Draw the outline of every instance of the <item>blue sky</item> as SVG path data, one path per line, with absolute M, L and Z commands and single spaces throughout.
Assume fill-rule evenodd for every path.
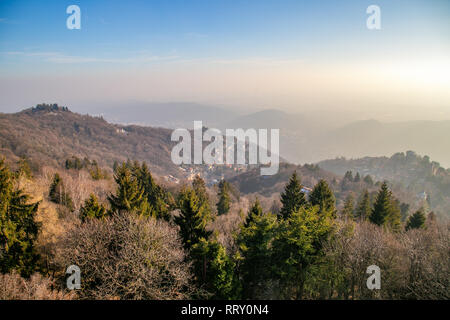
M 362 65 L 387 64 L 406 59 L 417 61 L 448 61 L 450 53 L 450 0 L 406 1 L 358 0 L 353 1 L 247 0 L 193 0 L 129 1 L 105 0 L 67 1 L 62 0 L 44 1 L 14 1 L 0 0 L 0 83 L 9 83 L 8 93 L 11 86 L 23 84 L 26 91 L 19 104 L 30 103 L 37 99 L 52 99 L 51 90 L 39 96 L 37 84 L 32 82 L 38 78 L 46 79 L 49 86 L 62 79 L 97 77 L 96 83 L 103 83 L 103 89 L 111 84 L 100 80 L 120 74 L 137 83 L 148 80 L 152 73 L 167 79 L 164 94 L 154 95 L 130 90 L 114 99 L 173 100 L 198 100 L 204 102 L 262 104 L 257 99 L 253 103 L 250 97 L 258 94 L 252 80 L 262 76 L 270 78 L 273 63 L 292 63 L 291 70 L 298 70 L 300 61 L 306 66 L 301 72 L 312 74 L 323 72 L 323 68 L 342 70 L 344 65 L 356 70 Z M 220 81 L 208 90 L 217 93 L 217 97 L 198 94 L 189 95 L 188 79 L 176 93 L 169 85 L 198 72 L 205 78 L 194 79 L 200 83 L 208 82 L 208 77 L 223 78 L 225 83 L 242 72 L 249 79 L 242 83 L 243 91 L 235 94 L 219 91 Z M 366 9 L 371 3 L 381 6 L 382 30 L 371 31 L 366 28 Z M 66 8 L 74 3 L 81 8 L 81 30 L 67 30 L 66 25 Z M 72 103 L 83 100 L 102 100 L 101 94 L 94 96 L 80 91 L 77 97 L 62 94 L 65 88 L 55 88 L 55 98 Z M 293 96 L 281 104 L 293 109 L 301 97 L 294 98 L 292 87 L 284 93 L 281 87 L 278 96 Z M 4 96 L 4 101 L 0 101 L 0 109 L 17 108 L 12 99 Z M 289 78 L 285 71 L 273 74 L 274 82 Z M 275 91 L 266 107 L 277 101 Z M 438 105 L 447 105 L 446 95 Z

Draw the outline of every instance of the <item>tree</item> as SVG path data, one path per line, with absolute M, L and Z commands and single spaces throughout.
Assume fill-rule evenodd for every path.
M 197 243 L 192 246 L 190 256 L 193 261 L 194 274 L 195 274 L 197 282 L 202 288 L 212 294 L 211 299 L 236 299 L 236 289 L 237 283 L 234 275 L 235 263 L 227 254 L 225 248 L 215 240 L 211 241 L 207 241 L 205 238 L 201 238 Z
M 114 178 L 117 184 L 117 190 L 115 195 L 112 194 L 107 198 L 110 203 L 112 212 L 118 212 L 122 211 L 135 212 L 144 216 L 150 216 L 151 212 L 150 207 L 144 195 L 144 188 L 139 183 L 136 177 L 132 173 L 128 166 L 124 163 L 118 167 L 115 173 Z
M 309 201 L 312 206 L 319 206 L 319 212 L 329 211 L 334 212 L 335 210 L 335 197 L 328 184 L 325 180 L 321 179 L 316 185 L 311 192 L 309 196 Z
M 91 168 L 89 171 L 90 174 L 93 180 L 100 180 L 105 178 L 105 174 L 102 171 L 98 165 L 98 163 L 94 160 L 92 163 Z
M 124 212 L 102 220 L 94 219 L 87 223 L 74 225 L 70 232 L 65 233 L 58 249 L 60 253 L 57 257 L 57 262 L 62 270 L 73 264 L 81 267 L 82 277 L 82 283 L 81 290 L 76 290 L 81 299 L 165 300 L 188 299 L 198 295 L 191 281 L 193 275 L 176 229 L 164 220 L 142 218 L 134 214 Z
M 152 216 L 163 219 L 169 221 L 171 217 L 170 214 L 170 206 L 168 203 L 168 194 L 162 187 L 157 184 L 152 175 L 145 162 L 143 162 L 141 166 L 135 162 L 133 171 L 135 174 L 139 184 L 143 189 L 144 193 L 144 197 L 147 201 L 150 207 L 150 211 Z
M 26 158 L 22 158 L 18 161 L 18 165 L 19 167 L 17 171 L 17 175 L 19 176 L 23 176 L 29 179 L 31 179 L 33 176 L 32 171 L 30 167 L 29 160 Z
M 190 250 L 194 244 L 198 243 L 202 238 L 207 240 L 212 233 L 206 230 L 206 226 L 210 218 L 204 207 L 200 206 L 199 200 L 194 190 L 190 188 L 187 188 L 181 192 L 179 196 L 178 204 L 180 211 L 180 215 L 175 217 L 175 222 L 180 228 L 180 233 L 184 246 L 188 250 Z
M 281 199 L 282 207 L 280 213 L 283 219 L 287 219 L 294 212 L 305 206 L 307 203 L 305 195 L 302 190 L 302 186 L 300 180 L 297 176 L 297 172 L 294 172 L 284 190 L 284 191 L 281 195 Z
M 107 214 L 107 210 L 106 209 L 103 205 L 98 203 L 98 200 L 95 194 L 91 194 L 89 198 L 85 201 L 84 205 L 80 208 L 80 218 L 83 222 L 87 220 L 85 219 L 94 219 L 92 218 L 100 219 L 104 218 Z
M 397 232 L 401 231 L 401 212 L 400 205 L 398 199 L 393 198 L 395 199 L 392 199 L 391 208 L 389 216 L 387 218 L 386 224 L 389 228 L 392 231 Z
M 344 206 L 342 212 L 342 216 L 344 219 L 348 219 L 352 220 L 354 215 L 354 199 L 352 194 L 349 194 L 346 199 L 344 203 Z
M 211 214 L 211 209 L 210 205 L 209 198 L 205 182 L 198 174 L 194 179 L 192 183 L 192 186 L 198 198 L 199 198 L 200 206 L 204 207 L 205 212 L 207 212 L 207 214 Z
M 52 202 L 65 206 L 70 209 L 69 210 L 73 211 L 73 203 L 71 198 L 69 194 L 66 192 L 64 184 L 62 179 L 58 173 L 55 173 L 49 190 L 49 197 Z
M 364 220 L 368 219 L 371 213 L 370 202 L 370 196 L 368 190 L 366 190 L 368 189 L 364 190 L 360 197 L 359 201 L 356 208 L 354 218 L 358 220 Z
M 9 169 L 5 164 L 3 159 L 0 159 L 0 273 L 6 273 L 16 269 L 23 277 L 29 277 L 36 268 L 38 258 L 34 244 L 36 240 L 39 229 L 39 225 L 34 219 L 36 213 L 40 202 L 33 203 L 29 203 L 29 196 L 25 194 L 20 189 L 15 190 L 13 184 L 13 178 Z
M 374 184 L 374 182 L 371 176 L 369 175 L 367 175 L 365 176 L 363 181 L 370 186 L 373 186 Z
M 361 177 L 358 171 L 355 176 L 353 181 L 357 183 L 361 181 Z
M 322 249 L 323 244 L 328 238 L 331 233 L 333 224 L 333 212 L 318 213 L 318 207 L 302 208 L 294 212 L 285 220 L 280 222 L 279 230 L 273 245 L 274 251 L 273 262 L 275 267 L 275 271 L 280 280 L 282 294 L 283 298 L 290 299 L 302 299 L 308 268 L 323 254 Z
M 426 216 L 424 212 L 423 208 L 421 208 L 408 218 L 405 229 L 407 231 L 411 229 L 420 229 L 425 228 Z
M 218 214 L 220 215 L 228 213 L 230 208 L 230 204 L 231 200 L 229 192 L 230 190 L 229 184 L 225 180 L 221 180 L 218 187 L 219 189 L 218 195 L 219 199 L 217 206 Z
M 376 225 L 381 226 L 385 224 L 392 211 L 392 196 L 391 192 L 388 187 L 386 182 L 383 182 L 379 191 L 376 198 L 369 220 Z
M 238 265 L 238 271 L 240 275 L 242 286 L 242 299 L 251 299 L 264 298 L 266 292 L 271 287 L 270 279 L 273 278 L 272 269 L 273 242 L 275 238 L 278 224 L 277 217 L 273 214 L 269 213 L 264 215 L 253 215 L 253 219 L 247 224 L 242 224 L 240 233 L 238 235 L 236 240 L 238 247 L 238 253 L 237 257 Z
M 264 215 L 263 214 L 263 210 L 257 197 L 255 200 L 255 201 L 249 210 L 245 221 L 243 225 L 247 227 L 251 224 L 250 223 L 254 221 L 255 217 Z
M 347 181 L 353 182 L 353 180 L 354 182 L 353 175 L 352 171 L 347 171 L 344 176 L 344 180 L 349 180 Z

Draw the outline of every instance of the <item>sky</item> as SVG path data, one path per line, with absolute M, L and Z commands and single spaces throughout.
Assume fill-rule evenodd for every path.
M 307 111 L 348 114 L 357 119 L 373 118 L 388 121 L 411 120 L 450 120 L 450 0 L 375 0 L 311 1 L 289 0 L 166 0 L 138 1 L 96 0 L 72 1 L 58 0 L 40 1 L 0 0 L 0 112 L 14 112 L 42 102 L 55 102 L 73 109 L 89 106 L 95 114 L 95 105 L 133 101 L 156 102 L 195 102 L 234 108 L 263 109 L 269 108 L 298 113 Z M 369 30 L 366 25 L 368 5 L 379 5 L 381 12 L 381 30 Z M 68 30 L 66 7 L 77 4 L 81 11 L 81 29 Z

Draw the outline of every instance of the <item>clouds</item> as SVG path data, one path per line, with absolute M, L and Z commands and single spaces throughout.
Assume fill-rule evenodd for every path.
M 96 63 L 128 64 L 142 64 L 161 61 L 169 61 L 179 58 L 173 55 L 167 56 L 159 56 L 144 54 L 120 58 L 105 58 L 89 56 L 82 56 L 70 55 L 59 52 L 36 52 L 14 51 L 3 52 L 3 55 L 8 56 L 12 56 L 24 58 L 37 58 L 41 61 L 49 63 L 62 64 L 73 64 Z

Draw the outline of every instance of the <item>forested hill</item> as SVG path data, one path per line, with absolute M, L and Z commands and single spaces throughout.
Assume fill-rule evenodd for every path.
M 170 159 L 171 148 L 173 143 L 170 139 L 171 130 L 159 128 L 134 126 L 124 126 L 107 123 L 103 118 L 73 113 L 63 106 L 42 104 L 15 114 L 0 114 L 0 154 L 12 160 L 26 156 L 35 167 L 44 164 L 56 166 L 62 165 L 67 158 L 73 156 L 95 160 L 102 165 L 112 166 L 115 161 L 124 161 L 128 159 L 146 161 L 154 172 L 158 174 L 171 174 L 175 176 L 180 172 Z
M 378 180 L 385 180 L 394 181 L 400 184 L 409 191 L 414 193 L 419 197 L 427 197 L 433 209 L 450 215 L 450 169 L 446 169 L 440 166 L 440 164 L 431 160 L 428 156 L 420 156 L 412 151 L 397 153 L 390 157 L 366 157 L 358 159 L 351 159 L 339 158 L 331 160 L 326 160 L 319 163 L 319 167 L 339 175 L 343 175 L 348 171 L 353 171 L 354 175 L 358 172 L 362 175 L 371 175 Z

